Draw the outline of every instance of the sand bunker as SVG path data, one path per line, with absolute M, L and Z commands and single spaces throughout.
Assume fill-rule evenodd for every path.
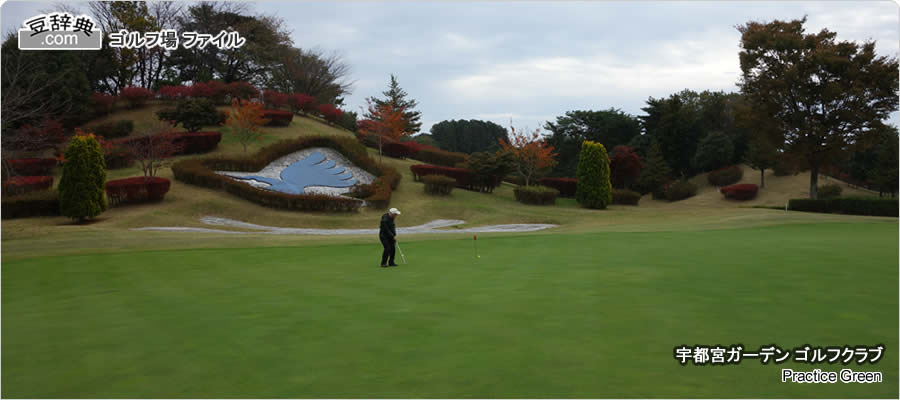
M 276 227 L 260 225 L 224 218 L 212 217 L 203 217 L 200 221 L 207 225 L 245 229 L 247 231 L 240 231 L 206 228 L 184 227 L 154 227 L 134 228 L 133 230 L 186 232 L 207 233 L 245 234 L 277 234 L 300 235 L 378 235 L 378 229 L 325 229 Z M 463 224 L 464 220 L 435 220 L 425 224 L 411 227 L 397 227 L 398 234 L 468 233 L 509 232 L 529 232 L 551 228 L 557 226 L 553 224 L 515 224 L 493 225 L 460 229 L 441 229 Z

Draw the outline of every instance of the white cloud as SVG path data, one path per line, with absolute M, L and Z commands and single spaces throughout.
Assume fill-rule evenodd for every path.
M 733 90 L 740 74 L 737 53 L 737 33 L 709 32 L 700 37 L 681 40 L 670 40 L 647 46 L 642 57 L 636 58 L 630 55 L 625 58 L 611 52 L 579 56 L 572 55 L 555 57 L 539 56 L 480 68 L 475 72 L 449 79 L 442 84 L 442 88 L 447 96 L 458 96 L 460 100 L 487 99 L 530 99 L 576 97 L 591 97 L 609 93 L 645 96 L 671 93 L 685 88 Z

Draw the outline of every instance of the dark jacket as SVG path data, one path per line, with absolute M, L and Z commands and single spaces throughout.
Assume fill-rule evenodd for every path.
M 382 241 L 393 241 L 396 234 L 396 229 L 394 219 L 387 213 L 382 216 L 381 220 L 379 236 Z

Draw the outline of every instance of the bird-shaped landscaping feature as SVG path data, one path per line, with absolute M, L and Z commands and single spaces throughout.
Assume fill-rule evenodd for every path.
M 266 183 L 272 186 L 267 189 L 292 194 L 304 194 L 307 186 L 349 187 L 357 183 L 357 179 L 352 179 L 353 175 L 351 172 L 345 172 L 345 168 L 337 165 L 333 160 L 327 160 L 325 156 L 319 152 L 315 152 L 301 160 L 293 163 L 280 172 L 280 180 L 256 175 L 240 177 L 234 177 L 240 179 L 248 179 Z

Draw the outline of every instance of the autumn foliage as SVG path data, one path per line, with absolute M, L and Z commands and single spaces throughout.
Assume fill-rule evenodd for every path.
M 358 122 L 358 129 L 361 134 L 366 135 L 374 135 L 380 139 L 385 138 L 396 141 L 410 134 L 406 129 L 408 125 L 408 121 L 404 115 L 404 108 L 396 107 L 389 103 L 377 105 L 370 101 L 368 103 L 368 112 L 374 117 L 370 119 L 365 119 Z M 381 153 L 381 140 L 379 140 L 379 150 Z
M 511 153 L 514 159 L 517 171 L 524 181 L 526 187 L 529 185 L 533 177 L 541 171 L 551 168 L 556 165 L 554 147 L 548 144 L 541 135 L 539 128 L 530 133 L 521 131 L 517 132 L 515 128 L 511 126 L 509 136 L 509 141 L 499 138 L 498 141 L 501 147 L 501 151 Z
M 223 126 L 223 131 L 236 137 L 242 145 L 245 153 L 249 144 L 262 139 L 264 133 L 260 127 L 268 122 L 263 116 L 263 108 L 262 104 L 245 100 L 233 99 L 231 108 L 227 113 L 227 119 Z

